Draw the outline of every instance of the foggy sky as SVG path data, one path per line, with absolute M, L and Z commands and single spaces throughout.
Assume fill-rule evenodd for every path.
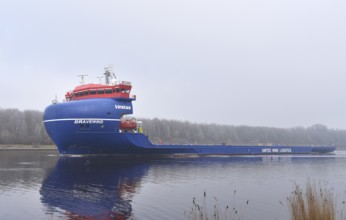
M 73 89 L 80 82 L 76 75 L 87 74 L 86 82 L 98 82 L 97 76 L 101 76 L 106 65 L 111 64 L 119 79 L 132 81 L 137 99 L 134 103 L 134 116 L 150 118 L 157 117 L 195 122 L 240 125 L 284 127 L 307 126 L 320 123 L 332 128 L 346 129 L 346 24 L 346 2 L 342 0 L 187 0 L 164 1 L 150 0 L 143 1 L 135 0 L 66 0 L 52 1 L 36 0 L 26 1 L 13 0 L 0 2 L 0 85 L 2 89 L 0 96 L 0 108 L 33 109 L 43 111 L 55 96 L 62 100 L 66 91 Z

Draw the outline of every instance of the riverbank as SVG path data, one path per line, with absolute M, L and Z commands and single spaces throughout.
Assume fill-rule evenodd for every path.
M 3 150 L 57 150 L 55 145 L 0 145 L 0 151 Z

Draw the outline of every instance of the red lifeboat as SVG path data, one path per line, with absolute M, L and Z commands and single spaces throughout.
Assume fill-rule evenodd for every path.
M 120 121 L 120 129 L 127 130 L 132 130 L 137 128 L 137 123 L 135 119 L 131 119 L 129 120 L 124 120 Z

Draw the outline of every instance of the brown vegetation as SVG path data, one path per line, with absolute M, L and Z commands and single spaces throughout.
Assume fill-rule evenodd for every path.
M 221 206 L 220 206 L 216 197 L 213 197 L 214 200 L 213 209 L 209 209 L 208 206 L 207 200 L 208 200 L 206 192 L 204 192 L 204 195 L 202 204 L 199 204 L 196 199 L 197 198 L 193 198 L 193 204 L 191 210 L 187 211 L 185 211 L 185 219 L 198 220 L 227 220 L 244 219 L 243 212 L 243 208 L 249 204 L 249 200 L 247 200 L 243 207 L 238 208 L 235 201 L 236 190 L 234 190 L 234 203 Z
M 309 180 L 306 185 L 305 193 L 301 186 L 296 184 L 294 190 L 288 199 L 288 203 L 292 220 L 332 220 L 336 219 L 336 214 L 335 199 L 332 190 L 327 188 L 327 184 L 322 185 L 320 184 L 312 183 Z
M 295 184 L 294 189 L 290 196 L 287 198 L 288 202 L 289 213 L 292 220 L 336 220 L 336 200 L 331 189 L 328 188 L 326 183 L 322 184 L 311 183 L 311 181 L 307 181 L 305 192 L 300 185 Z M 239 213 L 239 208 L 230 204 L 223 207 L 225 208 L 220 208 L 216 198 L 214 196 L 214 202 L 213 209 L 208 209 L 206 193 L 204 192 L 203 204 L 197 203 L 196 198 L 193 198 L 193 204 L 191 210 L 185 212 L 185 218 L 195 220 L 218 220 L 225 219 L 223 220 L 232 219 L 244 219 L 244 208 L 249 204 L 249 200 L 240 207 L 241 212 Z M 342 211 L 338 214 L 342 215 Z M 341 215 L 339 219 L 343 219 Z M 234 197 L 236 192 L 234 191 Z

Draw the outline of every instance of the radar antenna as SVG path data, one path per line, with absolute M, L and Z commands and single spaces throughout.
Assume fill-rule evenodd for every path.
M 89 75 L 85 74 L 81 74 L 83 75 L 78 75 L 76 76 L 81 77 L 81 81 L 80 82 L 82 86 L 85 82 L 84 81 L 84 77 Z

